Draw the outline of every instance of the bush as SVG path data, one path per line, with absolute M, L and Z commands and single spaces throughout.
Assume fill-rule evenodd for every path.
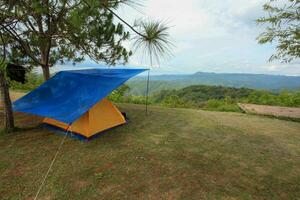
M 220 100 L 214 99 L 208 100 L 206 104 L 203 108 L 207 110 L 219 111 L 228 112 L 241 112 L 241 110 L 237 104 L 237 103 L 232 100 L 231 98 L 227 97 L 224 99 Z
M 10 89 L 14 90 L 18 90 L 25 91 L 27 92 L 32 90 L 36 88 L 41 85 L 44 81 L 43 77 L 40 75 L 33 73 L 28 73 L 26 76 L 26 80 L 25 84 L 20 83 L 15 81 L 11 81 L 10 79 L 9 83 Z
M 293 92 L 283 91 L 278 94 L 273 94 L 269 92 L 265 91 L 254 91 L 246 98 L 244 98 L 240 101 L 247 103 L 259 104 L 264 105 L 284 106 L 293 107 L 299 107 L 300 105 L 300 91 L 297 92 Z
M 118 88 L 111 93 L 108 97 L 108 99 L 114 102 L 122 102 L 124 97 L 130 92 L 130 89 L 128 85 L 123 84 L 123 85 Z
M 124 84 L 120 87 L 112 92 L 108 97 L 108 99 L 116 103 L 124 103 L 141 104 L 146 104 L 146 97 L 144 96 L 137 96 L 129 95 L 130 89 L 130 87 L 129 86 Z M 152 104 L 153 103 L 151 97 L 149 97 L 148 100 L 148 104 Z
M 127 96 L 123 97 L 121 102 L 126 103 L 141 104 L 146 104 L 146 97 L 142 96 Z M 151 98 L 148 99 L 148 104 L 151 105 L 149 104 L 153 104 L 151 100 Z
M 167 96 L 161 103 L 162 106 L 168 107 L 179 108 L 188 107 L 187 104 L 188 103 L 176 95 L 170 95 L 172 96 Z

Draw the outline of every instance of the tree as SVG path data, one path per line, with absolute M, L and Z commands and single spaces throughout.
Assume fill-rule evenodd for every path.
M 167 26 L 164 22 L 160 21 L 151 21 L 147 20 L 149 21 L 136 21 L 136 25 L 135 26 L 139 29 L 138 33 L 140 33 L 135 36 L 134 46 L 136 50 L 140 49 L 146 54 L 149 56 L 151 68 L 153 64 L 153 59 L 155 59 L 159 65 L 161 57 L 162 58 L 166 58 L 171 56 L 172 54 L 172 49 L 174 46 L 171 40 L 170 39 L 169 31 L 170 27 Z M 148 71 L 147 88 L 146 94 L 147 92 L 146 101 L 146 112 L 148 115 L 148 105 L 149 83 L 150 71 Z
M 12 105 L 11 101 L 9 97 L 8 85 L 6 79 L 5 73 L 3 69 L 4 67 L 5 69 L 5 63 L 1 63 L 3 64 L 0 64 L 0 86 L 1 102 L 3 103 L 4 117 L 5 118 L 4 123 L 4 129 L 8 131 L 13 129 L 14 127 L 14 118 L 12 110 Z
M 111 101 L 116 102 L 121 102 L 124 96 L 129 93 L 130 89 L 130 87 L 126 84 L 121 85 L 120 87 L 113 91 L 112 92 L 108 97 Z
M 274 41 L 278 43 L 276 48 L 276 52 L 270 57 L 270 61 L 275 60 L 281 60 L 284 62 L 289 62 L 300 57 L 300 0 L 286 0 L 285 4 L 280 3 L 275 0 L 270 0 L 270 2 L 264 5 L 263 8 L 268 14 L 268 16 L 257 19 L 257 23 L 262 24 L 267 24 L 265 32 L 261 33 L 257 39 L 260 44 L 270 43 L 274 42 Z
M 123 63 L 127 61 L 131 53 L 122 46 L 122 42 L 129 38 L 129 32 L 125 31 L 123 25 L 114 21 L 114 15 L 107 9 L 117 9 L 120 4 L 127 3 L 131 0 L 12 0 L 0 0 L 0 22 L 1 30 L 5 31 L 16 43 L 20 47 L 15 49 L 24 57 L 27 57 L 28 62 L 34 66 L 41 66 L 43 71 L 44 79 L 47 80 L 50 78 L 49 68 L 58 62 L 63 63 L 67 61 L 72 62 L 77 62 L 82 61 L 86 55 L 97 62 L 102 61 L 110 65 L 114 65 L 118 61 Z
M 11 98 L 10 100 L 8 85 L 6 75 L 6 68 L 7 64 L 6 57 L 7 57 L 6 50 L 6 42 L 2 33 L 0 31 L 2 57 L 0 60 L 0 87 L 1 103 L 3 104 L 4 116 L 4 127 L 6 131 L 9 131 L 13 129 L 14 127 L 14 118 L 12 108 Z

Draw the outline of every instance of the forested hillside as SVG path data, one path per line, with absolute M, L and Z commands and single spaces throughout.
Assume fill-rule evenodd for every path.
M 160 105 L 166 107 L 196 108 L 200 109 L 220 111 L 228 111 L 239 112 L 241 111 L 237 103 L 249 103 L 265 105 L 283 106 L 292 107 L 300 107 L 300 90 L 292 92 L 286 91 L 282 91 L 279 93 L 274 93 L 264 90 L 257 90 L 246 88 L 238 88 L 219 86 L 195 85 L 180 89 L 164 90 L 150 95 L 148 103 L 154 105 Z M 140 104 L 145 104 L 146 97 L 133 95 L 130 91 L 131 88 L 127 85 L 124 85 L 114 92 L 109 98 L 115 102 L 122 102 Z
M 150 92 L 151 94 L 167 89 L 178 89 L 186 87 L 192 85 L 211 85 L 233 87 L 241 88 L 244 87 L 254 89 L 259 89 L 268 90 L 274 92 L 279 92 L 282 90 L 296 90 L 300 88 L 300 77 L 298 76 L 267 75 L 261 74 L 229 74 L 207 73 L 200 72 L 190 75 L 159 75 L 150 77 Z M 134 95 L 144 95 L 145 91 L 146 77 L 138 77 L 128 82 L 128 84 L 131 89 L 131 93 Z

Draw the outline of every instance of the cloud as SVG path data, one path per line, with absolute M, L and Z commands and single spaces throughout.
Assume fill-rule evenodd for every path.
M 161 63 L 160 67 L 155 68 L 155 73 L 193 73 L 198 71 L 221 72 L 250 73 L 289 74 L 290 75 L 300 75 L 299 63 L 286 64 L 274 63 L 268 63 L 269 58 L 275 50 L 274 45 L 261 45 L 257 44 L 256 37 L 263 31 L 263 27 L 257 25 L 255 21 L 256 19 L 265 15 L 262 7 L 266 0 L 188 0 L 181 1 L 166 0 L 144 0 L 144 7 L 139 8 L 139 12 L 126 6 L 121 7 L 118 11 L 118 14 L 132 25 L 135 19 L 144 18 L 167 20 L 172 27 L 170 33 L 176 45 L 174 56 L 170 59 Z M 148 66 L 149 62 L 138 53 L 131 58 L 129 65 L 134 66 Z M 126 42 L 126 47 L 131 48 L 130 42 Z
M 262 65 L 261 68 L 265 73 L 276 74 L 282 74 L 294 76 L 300 76 L 300 70 L 299 63 L 292 63 L 288 64 L 284 63 L 267 63 L 269 64 Z

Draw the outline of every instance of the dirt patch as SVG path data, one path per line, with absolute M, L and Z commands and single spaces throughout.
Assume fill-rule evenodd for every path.
M 84 188 L 88 187 L 89 183 L 90 182 L 86 181 L 80 180 L 81 181 L 76 181 L 74 184 L 75 189 L 78 191 L 79 191 Z
M 260 105 L 252 104 L 246 104 L 238 103 L 239 107 L 247 113 L 261 114 L 266 115 L 270 115 L 280 117 L 299 118 L 300 118 L 300 108 L 283 107 L 277 106 Z

